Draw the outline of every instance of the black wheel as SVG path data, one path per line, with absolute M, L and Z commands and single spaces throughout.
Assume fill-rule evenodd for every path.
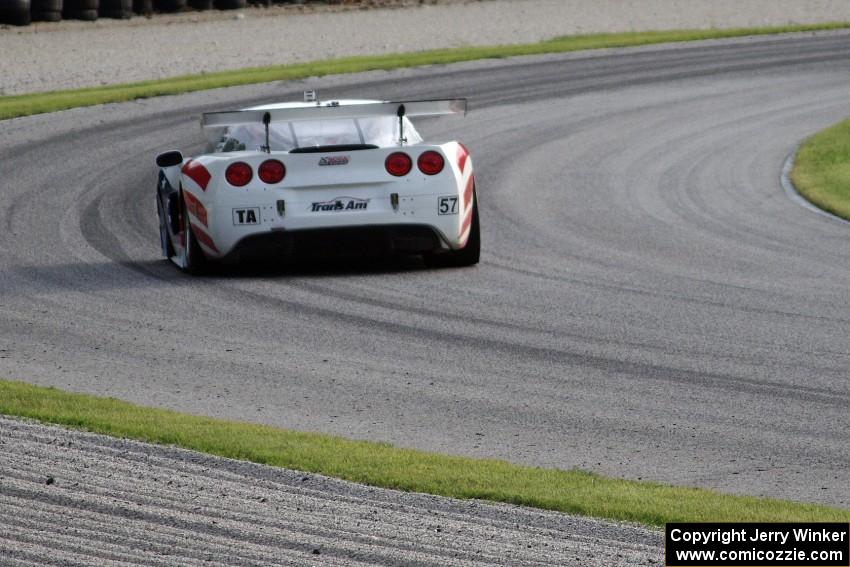
M 207 267 L 207 262 L 203 252 L 191 228 L 188 212 L 186 211 L 185 202 L 181 194 L 180 204 L 182 227 L 183 246 L 181 252 L 178 256 L 178 263 L 184 272 L 194 275 L 198 275 L 204 273 Z
M 32 18 L 32 21 L 56 22 L 62 20 L 62 15 L 61 11 L 37 11 L 33 10 L 31 14 Z
M 63 0 L 31 0 L 31 12 L 34 14 L 44 12 L 61 12 L 63 8 Z
M 188 3 L 190 7 L 196 10 L 211 10 L 213 7 L 213 0 L 189 0 Z
M 175 254 L 174 248 L 171 239 L 168 229 L 168 225 L 167 216 L 164 212 L 162 205 L 158 196 L 156 197 L 159 223 L 160 239 L 162 253 L 164 257 L 171 259 Z
M 133 10 L 136 14 L 145 15 L 150 15 L 153 11 L 153 4 L 152 0 L 133 0 Z
M 164 12 L 176 12 L 185 10 L 187 6 L 187 0 L 154 0 L 154 7 L 157 11 Z
M 61 14 L 63 7 L 63 0 L 31 0 L 31 13 L 33 21 L 57 21 L 61 19 Z
M 242 9 L 247 7 L 247 0 L 215 0 L 215 7 L 220 10 Z
M 98 12 L 95 8 L 90 10 L 83 10 L 72 12 L 65 16 L 66 19 L 74 19 L 86 21 L 96 21 L 98 17 Z
M 117 19 L 129 19 L 132 15 L 132 0 L 101 0 L 99 4 L 99 17 Z
M 76 19 L 88 21 L 92 21 L 97 20 L 99 4 L 99 0 L 64 0 L 63 9 L 63 17 L 66 19 Z
M 424 260 L 427 266 L 436 268 L 445 267 L 462 267 L 476 265 L 480 260 L 480 227 L 477 194 L 473 189 L 473 209 L 471 222 L 470 233 L 465 247 L 459 250 L 453 250 L 440 253 L 424 255 Z
M 30 0 L 0 0 L 0 23 L 3 23 L 22 26 L 31 24 L 31 19 Z

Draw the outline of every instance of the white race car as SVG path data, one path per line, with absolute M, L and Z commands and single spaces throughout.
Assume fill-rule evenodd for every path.
M 177 150 L 158 154 L 157 205 L 162 253 L 185 271 L 196 274 L 211 260 L 229 262 L 249 259 L 275 263 L 294 255 L 309 258 L 376 252 L 422 255 L 429 266 L 468 266 L 479 262 L 480 242 L 479 220 L 472 161 L 466 148 L 456 141 L 439 144 L 425 144 L 408 118 L 466 113 L 466 100 L 391 102 L 361 100 L 317 101 L 309 90 L 304 102 L 267 105 L 236 111 L 205 113 L 201 122 L 209 144 L 206 153 L 187 159 Z

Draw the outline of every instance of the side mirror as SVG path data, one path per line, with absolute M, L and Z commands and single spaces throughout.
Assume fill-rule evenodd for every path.
M 183 161 L 183 154 L 179 151 L 174 150 L 161 153 L 156 157 L 156 165 L 161 168 L 171 167 L 181 165 Z

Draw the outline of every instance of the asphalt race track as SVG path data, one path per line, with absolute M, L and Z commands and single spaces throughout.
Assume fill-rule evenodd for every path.
M 214 91 L 0 122 L 0 223 L 0 376 L 191 412 L 550 467 L 578 467 L 616 476 L 850 506 L 850 355 L 850 228 L 803 209 L 783 192 L 779 175 L 785 160 L 804 137 L 850 114 L 850 34 L 838 32 L 496 61 Z M 198 112 L 298 97 L 307 85 L 327 97 L 427 98 L 468 95 L 470 116 L 429 122 L 421 128 L 432 138 L 458 138 L 470 147 L 475 163 L 483 229 L 483 263 L 472 269 L 427 270 L 417 261 L 309 266 L 192 279 L 159 257 L 154 200 L 154 154 L 166 149 L 199 150 Z

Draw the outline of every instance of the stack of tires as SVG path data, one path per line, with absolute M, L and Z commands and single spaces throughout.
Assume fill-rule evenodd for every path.
M 96 20 L 98 16 L 99 0 L 64 0 L 62 15 L 66 19 L 76 19 L 90 21 Z
M 30 0 L 0 0 L 0 23 L 16 25 L 27 25 L 31 23 Z
M 187 0 L 190 7 L 196 10 L 209 10 L 213 8 L 213 0 Z
M 31 0 L 31 17 L 33 21 L 46 21 L 53 22 L 61 20 L 63 7 L 63 0 Z
M 99 17 L 118 19 L 128 19 L 132 17 L 133 13 L 133 0 L 100 0 L 99 9 Z
M 136 14 L 143 15 L 151 15 L 153 12 L 153 0 L 133 0 L 133 10 Z
M 181 11 L 185 9 L 187 5 L 187 0 L 154 0 L 153 4 L 156 11 L 168 13 Z
M 215 0 L 215 7 L 220 10 L 242 9 L 247 6 L 247 0 Z
M 58 21 L 62 18 L 95 21 L 98 17 L 124 19 L 132 17 L 133 13 L 141 15 L 150 15 L 154 12 L 179 12 L 191 8 L 197 10 L 209 10 L 215 8 L 221 10 L 245 9 L 249 2 L 269 6 L 272 0 L 0 0 L 0 24 L 27 25 L 32 21 Z M 273 0 L 276 2 L 288 2 L 293 0 Z

